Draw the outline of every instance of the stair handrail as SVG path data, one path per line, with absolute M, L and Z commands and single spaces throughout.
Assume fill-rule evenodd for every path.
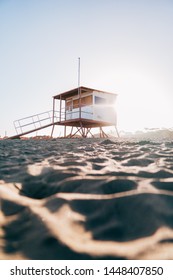
M 56 123 L 59 119 L 59 113 L 58 111 L 54 111 L 54 118 L 53 118 L 52 114 L 52 110 L 48 110 L 50 111 L 44 111 L 46 112 L 39 113 L 32 115 L 31 115 L 27 117 L 21 118 L 17 120 L 13 121 L 14 126 L 17 134 L 19 134 L 18 130 L 20 129 L 21 133 L 23 133 L 23 129 L 24 127 L 34 125 L 36 129 L 36 124 L 39 123 L 41 128 L 43 121 L 50 120 L 50 123 L 53 123 L 53 119 L 55 119 L 56 117 Z M 23 121 L 28 119 L 32 120 L 29 123 L 21 124 L 22 120 Z M 39 117 L 42 115 L 46 115 L 44 114 L 48 114 L 48 117 L 46 117 L 42 119 Z M 34 120 L 34 117 L 37 117 L 37 120 Z

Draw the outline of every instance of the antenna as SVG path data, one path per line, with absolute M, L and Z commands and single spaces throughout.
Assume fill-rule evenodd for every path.
M 80 56 L 78 59 L 78 98 L 80 95 Z
M 80 56 L 78 59 L 78 87 L 80 87 Z

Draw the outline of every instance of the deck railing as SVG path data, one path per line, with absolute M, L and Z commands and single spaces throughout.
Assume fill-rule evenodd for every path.
M 19 134 L 21 134 L 31 130 L 37 130 L 42 128 L 43 127 L 44 129 L 44 126 L 49 125 L 67 120 L 79 118 L 80 107 L 78 110 L 73 111 L 66 111 L 65 113 L 65 108 L 62 108 L 61 113 L 59 112 L 61 111 L 52 111 L 52 110 L 36 114 L 23 118 L 16 120 L 13 122 L 17 136 Z M 81 110 L 81 115 L 85 114 L 86 117 L 86 115 L 89 116 L 85 118 L 90 119 L 94 118 L 93 117 L 93 113 L 85 111 L 85 109 Z

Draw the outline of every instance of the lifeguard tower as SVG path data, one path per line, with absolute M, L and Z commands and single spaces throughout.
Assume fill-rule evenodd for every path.
M 14 139 L 19 138 L 30 133 L 52 126 L 51 136 L 53 136 L 55 126 L 64 126 L 64 138 L 82 137 L 84 138 L 89 137 L 95 137 L 91 130 L 94 128 L 99 128 L 99 137 L 108 137 L 106 133 L 103 131 L 103 127 L 114 126 L 116 130 L 118 136 L 117 126 L 116 103 L 117 94 L 107 92 L 86 87 L 81 86 L 74 89 L 53 96 L 53 110 L 38 114 L 32 116 L 14 121 L 14 125 L 16 130 L 16 135 L 8 138 Z M 67 133 L 67 127 L 70 127 L 70 133 Z
M 68 137 L 74 137 L 78 132 L 83 137 L 87 137 L 88 135 L 93 136 L 91 132 L 91 128 L 100 128 L 100 137 L 107 137 L 106 133 L 103 131 L 103 127 L 108 126 L 113 126 L 117 127 L 116 103 L 117 94 L 110 93 L 82 86 L 59 94 L 53 97 L 53 115 L 55 115 L 54 113 L 59 107 L 59 120 L 60 124 L 64 126 L 64 137 L 67 137 L 66 132 L 66 128 L 67 126 L 71 127 L 71 131 Z M 52 133 L 53 134 L 54 127 L 56 124 L 55 120 L 53 120 L 54 124 L 53 126 Z

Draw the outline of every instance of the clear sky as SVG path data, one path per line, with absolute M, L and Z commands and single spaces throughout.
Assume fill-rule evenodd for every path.
M 173 0 L 28 0 L 0 0 L 0 135 L 5 136 L 5 130 L 8 135 L 14 135 L 13 120 L 51 109 L 52 105 L 52 95 L 77 87 L 77 71 L 78 57 L 81 57 L 81 85 L 118 93 L 118 128 L 126 130 L 140 129 L 146 127 L 173 127 L 173 4 Z

